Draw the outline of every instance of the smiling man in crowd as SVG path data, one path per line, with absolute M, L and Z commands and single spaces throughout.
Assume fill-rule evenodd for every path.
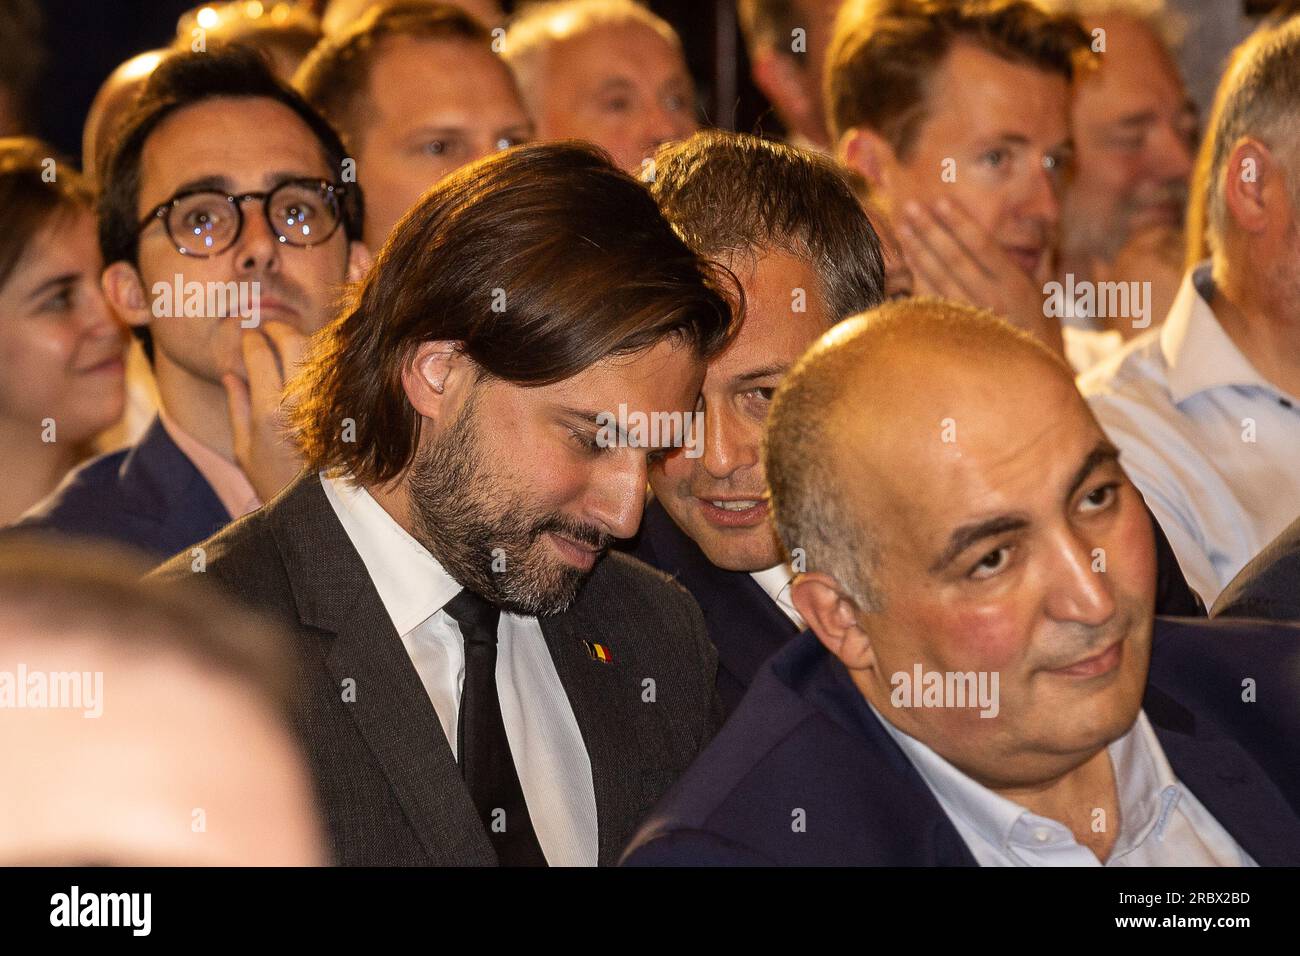
M 654 500 L 649 506 L 634 554 L 676 577 L 698 600 L 719 655 L 718 690 L 728 709 L 734 708 L 763 661 L 803 626 L 789 598 L 791 572 L 771 525 L 759 444 L 772 395 L 788 370 L 830 324 L 881 302 L 885 285 L 879 240 L 850 186 L 831 161 L 807 152 L 738 134 L 703 132 L 658 151 L 652 192 L 666 216 L 699 254 L 724 262 L 739 278 L 746 296 L 741 330 L 725 351 L 710 362 L 702 390 L 703 434 L 695 455 L 679 448 L 659 459 L 649 471 Z
M 1009 866 L 1281 865 L 1300 859 L 1300 821 L 1263 768 L 1196 711 L 1147 680 L 1153 641 L 1175 646 L 1221 625 L 1153 619 L 1155 567 L 1150 521 L 1137 493 L 1058 355 L 989 313 L 937 300 L 904 300 L 847 321 L 826 334 L 785 380 L 769 419 L 764 455 L 776 523 L 787 552 L 805 551 L 809 568 L 795 580 L 791 598 L 810 628 L 766 664 L 728 724 L 637 835 L 629 860 L 644 864 L 958 865 Z
M 1198 134 L 1197 113 L 1169 46 L 1174 32 L 1162 0 L 1049 0 L 1049 9 L 1078 17 L 1092 39 L 1093 68 L 1078 71 L 1071 101 L 1071 124 L 1075 147 L 1075 165 L 1063 195 L 1058 280 L 1077 283 L 1150 282 L 1150 293 L 1140 309 L 1117 315 L 1082 298 L 1066 317 L 1086 328 L 1113 330 L 1126 339 L 1163 320 L 1180 285 L 1184 254 L 1183 223 Z

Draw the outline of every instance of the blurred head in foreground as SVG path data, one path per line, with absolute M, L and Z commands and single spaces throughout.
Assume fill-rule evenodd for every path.
M 144 568 L 123 552 L 57 550 L 33 541 L 16 541 L 0 549 L 0 761 L 7 770 L 0 788 L 0 865 L 313 865 L 326 862 L 307 771 L 290 731 L 286 693 L 291 665 L 285 639 L 261 620 L 205 593 L 151 587 L 137 580 Z

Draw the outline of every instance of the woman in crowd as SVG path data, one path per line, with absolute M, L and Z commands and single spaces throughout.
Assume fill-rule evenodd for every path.
M 52 490 L 71 467 L 91 452 L 94 438 L 121 418 L 124 403 L 123 328 L 114 319 L 99 289 L 100 263 L 91 195 L 72 165 L 55 156 L 50 148 L 33 138 L 0 138 L 0 526 L 7 525 Z

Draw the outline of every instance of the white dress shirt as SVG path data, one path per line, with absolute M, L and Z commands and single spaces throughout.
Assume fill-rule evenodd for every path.
M 595 866 L 598 858 L 597 813 L 590 761 L 581 733 L 536 618 L 502 612 L 498 626 L 498 655 L 495 675 L 506 734 L 538 841 L 550 866 Z M 329 501 L 364 564 L 433 705 L 453 755 L 457 752 L 457 723 L 464 677 L 464 643 L 457 623 L 442 608 L 463 589 L 419 542 L 404 530 L 363 487 L 321 473 L 321 481 Z
M 1195 796 L 1178 781 L 1144 712 L 1140 712 L 1132 728 L 1107 748 L 1115 775 L 1120 815 L 1118 837 L 1104 865 L 1108 867 L 1188 866 L 1253 866 L 1257 865 Z M 1056 821 L 1036 814 L 978 783 L 919 741 L 894 727 L 872 707 L 872 712 L 904 752 L 935 797 L 980 866 L 1103 866 L 1094 852 L 1076 841 L 1071 829 Z
M 751 576 L 778 607 L 801 631 L 807 626 L 791 600 L 790 593 L 793 576 L 791 568 L 785 562 L 770 568 L 755 572 L 751 572 Z
M 1133 341 L 1126 349 L 1079 378 L 1079 385 L 1106 433 L 1121 450 L 1121 463 L 1165 531 L 1187 581 L 1209 607 L 1240 569 L 1295 519 L 1300 507 L 1300 401 L 1269 383 L 1250 363 L 1223 330 L 1208 304 L 1214 290 L 1207 263 L 1190 271 L 1163 326 Z

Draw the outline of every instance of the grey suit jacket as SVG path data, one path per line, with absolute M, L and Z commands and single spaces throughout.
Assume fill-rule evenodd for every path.
M 198 545 L 206 551 L 206 571 L 196 575 L 190 550 L 178 555 L 149 576 L 159 581 L 203 579 L 273 617 L 293 633 L 300 662 L 294 688 L 298 726 L 313 771 L 336 861 L 364 865 L 494 865 L 496 861 L 433 707 L 361 559 L 336 516 L 315 473 L 305 473 L 268 504 Z M 717 660 L 696 603 L 668 577 L 625 555 L 612 552 L 599 562 L 569 612 L 540 619 L 543 632 L 590 757 L 597 810 L 600 865 L 613 865 L 641 820 L 717 729 L 722 710 L 713 688 Z M 612 663 L 594 659 L 583 641 L 602 643 L 612 656 Z M 350 679 L 356 694 L 343 692 Z

